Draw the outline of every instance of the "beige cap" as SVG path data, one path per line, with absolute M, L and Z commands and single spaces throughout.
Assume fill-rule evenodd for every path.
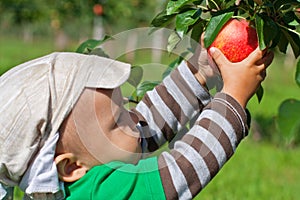
M 22 176 L 45 142 L 57 132 L 62 122 L 72 109 L 79 97 L 85 87 L 100 88 L 115 88 L 119 86 L 128 79 L 130 72 L 130 65 L 125 63 L 93 55 L 86 55 L 74 53 L 52 53 L 52 54 L 30 61 L 15 67 L 0 77 L 0 111 L 1 115 L 0 120 L 0 182 L 12 186 L 18 184 Z

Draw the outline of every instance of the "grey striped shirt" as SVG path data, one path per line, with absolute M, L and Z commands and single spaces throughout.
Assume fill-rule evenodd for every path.
M 140 123 L 143 131 L 144 143 L 147 152 L 151 152 L 156 150 L 168 141 L 169 143 L 179 131 L 188 130 L 180 140 L 176 142 L 173 148 L 170 152 L 163 152 L 158 159 L 161 178 L 165 193 L 167 199 L 191 199 L 198 194 L 201 190 L 216 174 L 224 164 L 232 155 L 239 143 L 248 132 L 247 117 L 245 110 L 231 97 L 223 93 L 217 93 L 213 99 L 206 89 L 197 81 L 192 73 L 183 61 L 165 80 L 153 90 L 147 93 L 141 102 L 137 105 L 136 110 L 140 118 Z M 190 125 L 190 129 L 186 129 L 187 124 L 196 117 L 196 122 Z

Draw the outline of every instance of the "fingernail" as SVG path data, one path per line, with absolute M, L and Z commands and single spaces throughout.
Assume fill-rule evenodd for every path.
M 216 49 L 215 47 L 211 47 L 210 50 L 210 54 L 215 54 L 213 53 L 217 50 Z

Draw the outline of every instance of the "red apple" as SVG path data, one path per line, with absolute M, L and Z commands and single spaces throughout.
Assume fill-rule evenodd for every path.
M 257 33 L 255 29 L 249 25 L 249 22 L 244 19 L 230 19 L 224 26 L 220 31 L 214 41 L 208 49 L 208 51 L 211 47 L 215 47 L 221 50 L 228 60 L 232 62 L 239 62 L 246 58 L 248 55 L 258 47 L 258 42 Z
M 100 16 L 103 14 L 103 9 L 102 5 L 98 4 L 95 4 L 93 7 L 93 11 L 95 15 Z

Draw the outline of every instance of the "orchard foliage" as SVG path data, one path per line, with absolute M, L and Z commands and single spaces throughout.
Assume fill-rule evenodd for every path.
M 174 32 L 169 38 L 168 50 L 171 51 L 180 43 L 184 35 L 188 34 L 193 40 L 198 41 L 201 34 L 205 31 L 204 45 L 207 47 L 213 42 L 218 33 L 230 18 L 244 18 L 250 21 L 251 26 L 256 27 L 259 44 L 260 49 L 275 49 L 286 55 L 288 46 L 290 46 L 296 59 L 300 56 L 300 32 L 299 28 L 300 22 L 300 0 L 169 0 L 165 8 L 152 20 L 151 24 L 156 28 L 169 27 L 174 28 Z M 295 99 L 288 99 L 281 104 L 277 118 L 277 126 L 287 145 L 300 141 L 300 117 L 299 113 L 300 107 L 300 101 Z M 300 88 L 300 60 L 296 67 L 295 81 Z M 263 95 L 263 89 L 261 86 L 257 93 L 260 102 Z M 193 44 L 191 48 L 193 51 Z
M 295 58 L 298 58 L 300 54 L 300 34 L 297 28 L 300 24 L 300 0 L 224 0 L 169 0 L 167 5 L 164 10 L 157 15 L 153 20 L 151 24 L 155 27 L 163 27 L 170 26 L 174 27 L 174 32 L 170 37 L 168 50 L 171 51 L 177 46 L 185 34 L 190 34 L 193 41 L 198 41 L 201 34 L 205 31 L 205 36 L 204 41 L 205 47 L 208 47 L 214 40 L 218 33 L 230 18 L 244 18 L 248 20 L 252 26 L 256 28 L 259 41 L 259 45 L 261 49 L 270 48 L 268 49 L 277 48 L 281 53 L 286 53 L 289 44 L 292 48 Z M 261 87 L 257 94 L 258 100 L 260 101 L 263 95 L 263 88 Z M 299 77 L 300 73 L 295 75 Z M 300 80 L 296 79 L 298 84 Z M 192 44 L 192 49 L 194 48 Z
M 206 34 L 205 46 L 208 47 L 212 42 L 221 28 L 230 18 L 234 17 L 238 18 L 240 17 L 245 18 L 250 21 L 257 30 L 260 47 L 261 49 L 278 47 L 281 52 L 286 53 L 288 44 L 290 44 L 296 58 L 300 55 L 300 33 L 296 30 L 300 23 L 300 0 L 214 0 L 169 0 L 166 8 L 153 19 L 152 25 L 156 27 L 164 27 L 172 25 L 175 29 L 177 35 L 179 39 L 185 34 L 191 33 L 191 38 L 197 41 L 203 30 L 211 34 Z
M 37 0 L 0 0 L 0 25 L 10 26 L 14 27 L 19 26 L 26 26 L 37 23 L 46 24 L 53 29 L 61 30 L 70 28 L 70 32 L 79 32 L 85 35 L 90 32 L 86 24 L 90 24 L 92 26 L 95 15 L 93 11 L 94 5 L 102 5 L 103 9 L 103 13 L 102 17 L 105 25 L 110 32 L 113 29 L 117 29 L 116 31 L 126 30 L 147 24 L 153 17 L 153 12 L 157 7 L 157 1 L 129 0 L 121 0 L 123 1 L 115 0 L 49 0 L 45 1 Z M 83 27 L 79 31 L 78 27 Z M 72 26 L 76 26 L 76 28 L 70 27 Z

